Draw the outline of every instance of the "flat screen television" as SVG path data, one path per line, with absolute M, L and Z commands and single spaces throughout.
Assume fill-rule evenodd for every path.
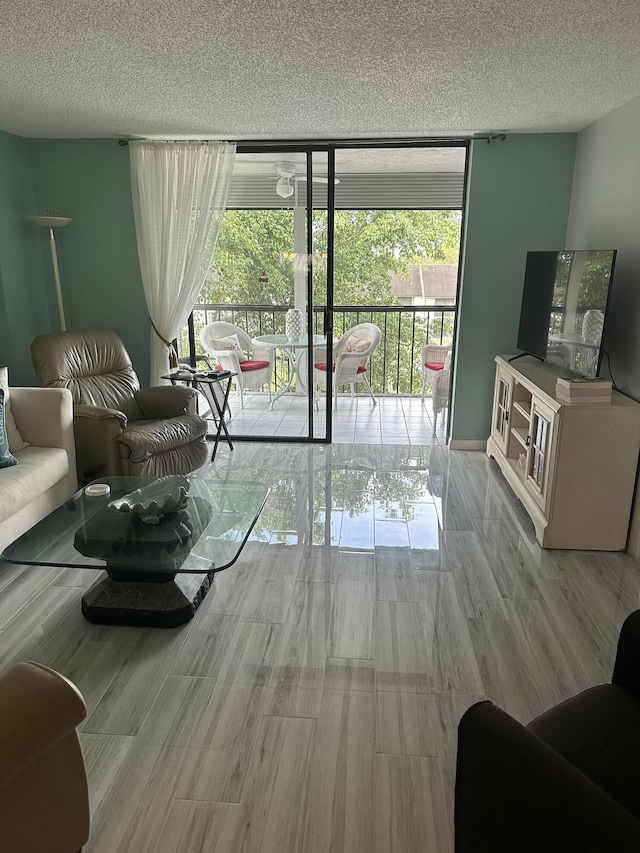
M 527 353 L 543 360 L 555 363 L 588 377 L 597 376 L 602 358 L 602 338 L 615 266 L 616 250 L 564 250 L 560 251 L 534 251 L 527 254 L 522 304 L 517 347 Z

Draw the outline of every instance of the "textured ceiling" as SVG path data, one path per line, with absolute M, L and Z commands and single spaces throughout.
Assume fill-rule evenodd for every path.
M 214 0 L 18 0 L 12 3 L 0 0 L 0 129 L 28 137 L 143 137 L 252 139 L 386 137 L 484 133 L 491 131 L 521 132 L 578 130 L 640 94 L 640 3 L 636 0 L 392 0 L 246 0 L 242 3 Z

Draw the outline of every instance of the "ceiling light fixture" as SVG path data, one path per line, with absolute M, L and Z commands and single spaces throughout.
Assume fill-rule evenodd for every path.
M 282 175 L 279 179 L 276 185 L 276 192 L 279 196 L 283 198 L 287 198 L 294 194 L 294 187 L 290 185 L 290 180 L 289 176 Z

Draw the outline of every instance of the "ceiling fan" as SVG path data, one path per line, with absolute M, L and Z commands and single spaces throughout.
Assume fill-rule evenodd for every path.
M 276 189 L 276 193 L 283 198 L 287 198 L 293 195 L 298 181 L 307 181 L 307 174 L 296 174 L 296 164 L 289 161 L 281 161 L 274 164 L 276 174 L 273 178 L 277 178 Z M 312 176 L 312 182 L 317 183 L 328 183 L 328 178 L 320 176 Z M 334 179 L 335 184 L 339 184 L 339 178 Z M 295 186 L 290 185 L 293 179 Z

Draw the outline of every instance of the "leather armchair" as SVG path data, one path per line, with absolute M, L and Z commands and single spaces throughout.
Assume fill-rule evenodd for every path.
M 88 839 L 90 823 L 88 788 L 83 758 L 76 727 L 86 717 L 86 708 L 82 695 L 72 683 L 55 671 L 35 662 L 20 662 L 0 675 L 0 850 L 18 853 L 76 853 Z
M 74 402 L 74 423 L 78 476 L 82 483 L 101 476 L 134 476 L 157 477 L 172 474 L 186 474 L 204 464 L 207 457 L 206 435 L 208 429 L 206 420 L 195 414 L 196 391 L 190 387 L 169 385 L 142 389 L 123 343 L 114 332 L 107 330 L 91 330 L 53 333 L 36 337 L 31 345 L 32 362 L 42 387 L 64 387 L 71 391 Z
M 489 701 L 475 704 L 464 714 L 459 724 L 455 796 L 455 853 L 576 853 L 621 853 L 640 849 L 640 609 L 626 618 L 620 633 L 612 683 L 592 687 L 548 710 L 525 727 Z

